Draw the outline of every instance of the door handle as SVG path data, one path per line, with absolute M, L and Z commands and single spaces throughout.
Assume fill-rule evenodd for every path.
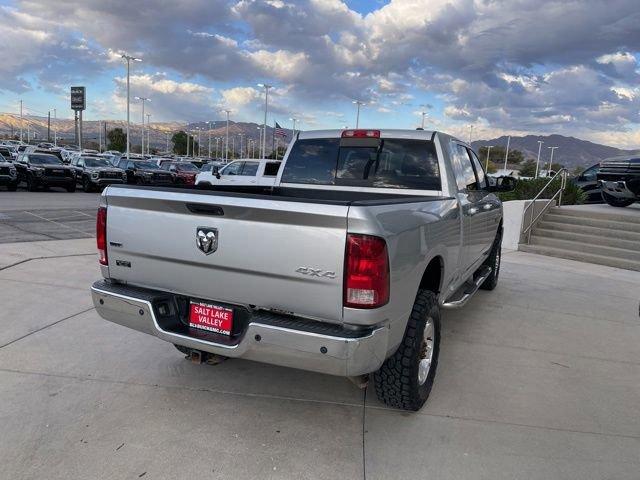
M 475 207 L 470 207 L 468 211 L 468 215 L 472 216 L 478 213 L 478 209 Z

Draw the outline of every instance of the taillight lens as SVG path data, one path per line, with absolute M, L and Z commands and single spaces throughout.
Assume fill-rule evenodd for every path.
M 107 248 L 106 234 L 107 222 L 107 207 L 99 207 L 97 214 L 96 227 L 96 231 L 97 247 L 99 254 L 99 263 L 102 265 L 108 265 Z
M 348 234 L 346 248 L 344 288 L 344 306 L 355 308 L 375 308 L 385 305 L 389 299 L 389 264 L 387 247 L 384 239 L 370 235 Z

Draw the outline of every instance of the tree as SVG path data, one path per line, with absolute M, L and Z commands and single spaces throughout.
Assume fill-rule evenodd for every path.
M 189 152 L 187 152 L 187 134 L 183 131 L 179 131 L 173 135 L 171 140 L 173 143 L 173 153 L 180 155 L 192 154 L 193 151 L 198 151 L 199 145 L 195 139 L 192 135 L 189 144 Z
M 519 173 L 521 177 L 534 177 L 536 172 L 536 161 L 535 161 L 531 159 L 527 159 L 522 165 Z
M 107 136 L 108 142 L 107 150 L 116 150 L 120 152 L 126 152 L 126 135 L 122 128 L 114 128 L 108 132 Z
M 499 168 L 504 168 L 504 160 L 506 152 L 506 148 L 501 146 L 493 146 L 490 151 L 490 162 L 503 166 Z M 508 163 L 518 165 L 524 160 L 524 156 L 521 151 L 510 148 L 508 158 Z M 486 162 L 487 151 L 487 147 L 479 147 L 478 155 L 482 162 Z

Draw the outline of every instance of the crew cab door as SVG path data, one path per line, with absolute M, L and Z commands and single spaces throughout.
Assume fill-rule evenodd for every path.
M 487 192 L 478 188 L 478 179 L 466 146 L 455 141 L 449 143 L 450 155 L 454 170 L 458 192 L 457 196 L 460 206 L 462 215 L 463 243 L 463 249 L 461 265 L 461 271 L 467 276 L 483 262 L 483 253 L 486 248 L 487 226 L 486 215 L 482 204 Z
M 482 220 L 485 228 L 484 236 L 481 240 L 482 247 L 481 252 L 484 257 L 488 255 L 493 244 L 501 218 L 500 202 L 497 196 L 488 190 L 488 183 L 485 172 L 480 161 L 475 153 L 472 149 L 467 148 L 476 176 L 476 194 L 479 200 L 479 210 L 476 216 Z
M 260 170 L 258 176 L 258 184 L 262 186 L 273 186 L 277 177 L 281 162 L 277 161 L 268 161 L 261 163 Z

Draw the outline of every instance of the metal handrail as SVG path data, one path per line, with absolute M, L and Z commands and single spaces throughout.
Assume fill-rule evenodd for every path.
M 530 244 L 530 239 L 533 228 L 537 222 L 546 212 L 553 201 L 558 197 L 558 206 L 561 206 L 562 202 L 562 194 L 566 187 L 568 169 L 562 168 L 554 175 L 523 210 L 523 226 L 527 213 L 531 208 L 530 221 L 527 227 L 522 230 L 521 234 L 526 234 L 527 238 L 526 242 Z M 547 202 L 539 213 L 534 217 L 535 210 L 533 207 L 545 191 L 554 181 L 559 175 L 561 175 L 561 182 L 560 187 Z

